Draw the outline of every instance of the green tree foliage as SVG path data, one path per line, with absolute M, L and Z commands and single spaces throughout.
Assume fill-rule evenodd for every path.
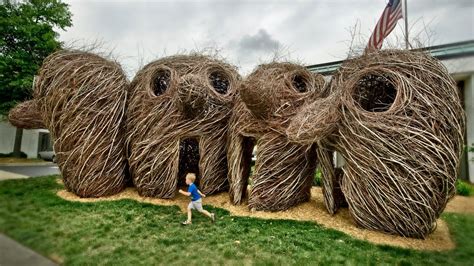
M 60 48 L 61 44 L 58 40 L 58 34 L 55 30 L 64 29 L 72 25 L 70 12 L 67 4 L 57 0 L 35 0 L 17 1 L 5 0 L 0 2 L 0 115 L 4 115 L 18 102 L 31 98 L 33 78 L 45 57 Z

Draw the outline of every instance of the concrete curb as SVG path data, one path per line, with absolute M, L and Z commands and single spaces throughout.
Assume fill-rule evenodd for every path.
M 56 166 L 56 164 L 52 162 L 39 162 L 35 163 L 0 163 L 0 166 Z
M 52 261 L 46 258 L 32 250 L 24 246 L 12 239 L 0 233 L 0 266 L 8 266 L 12 265 L 19 266 L 27 265 L 44 266 L 53 266 L 57 265 Z
M 28 176 L 19 174 L 11 172 L 0 170 L 0 181 L 14 179 L 24 179 L 30 177 Z M 0 265 L 1 266 L 1 263 Z

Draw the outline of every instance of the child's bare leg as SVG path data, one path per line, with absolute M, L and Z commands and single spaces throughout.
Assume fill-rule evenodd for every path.
M 200 212 L 210 218 L 212 218 L 212 214 L 206 210 L 202 209 Z
M 188 216 L 187 221 L 190 222 L 192 221 L 192 211 L 189 207 L 187 210 L 187 218 Z

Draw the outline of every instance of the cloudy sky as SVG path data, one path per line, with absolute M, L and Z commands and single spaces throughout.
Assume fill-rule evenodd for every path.
M 189 0 L 159 1 L 67 1 L 73 14 L 73 26 L 65 32 L 60 32 L 61 40 L 75 47 L 100 42 L 102 51 L 112 51 L 112 55 L 121 63 L 130 77 L 143 65 L 160 57 L 197 50 L 212 53 L 216 51 L 229 62 L 239 67 L 242 74 L 248 74 L 257 64 L 268 61 L 275 57 L 299 62 L 308 65 L 344 59 L 348 53 L 354 31 L 357 35 L 353 42 L 360 47 L 368 38 L 388 0 L 317 0 L 301 1 L 291 0 L 277 1 L 263 0 L 249 1 L 235 0 L 193 1 Z M 408 0 L 408 7 L 410 34 L 427 46 L 466 40 L 474 39 L 474 0 Z M 392 45 L 401 45 L 403 38 L 403 24 L 401 20 L 389 40 Z

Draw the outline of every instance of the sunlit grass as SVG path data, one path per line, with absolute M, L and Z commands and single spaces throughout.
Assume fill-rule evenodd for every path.
M 127 200 L 91 203 L 69 202 L 56 196 L 55 191 L 63 187 L 55 182 L 56 176 L 21 180 L 12 180 L 0 182 L 0 231 L 41 253 L 65 264 L 105 264 L 116 265 L 153 264 L 247 264 L 252 263 L 261 265 L 288 264 L 302 265 L 332 263 L 365 264 L 438 264 L 471 265 L 474 257 L 474 216 L 448 214 L 443 216 L 448 223 L 458 245 L 455 250 L 447 252 L 424 252 L 374 245 L 367 242 L 354 239 L 341 232 L 325 228 L 314 223 L 282 220 L 264 220 L 255 218 L 237 217 L 230 216 L 227 211 L 206 206 L 217 213 L 219 217 L 215 225 L 203 216 L 195 215 L 192 226 L 183 226 L 179 223 L 185 219 L 185 215 L 176 207 L 159 206 Z

